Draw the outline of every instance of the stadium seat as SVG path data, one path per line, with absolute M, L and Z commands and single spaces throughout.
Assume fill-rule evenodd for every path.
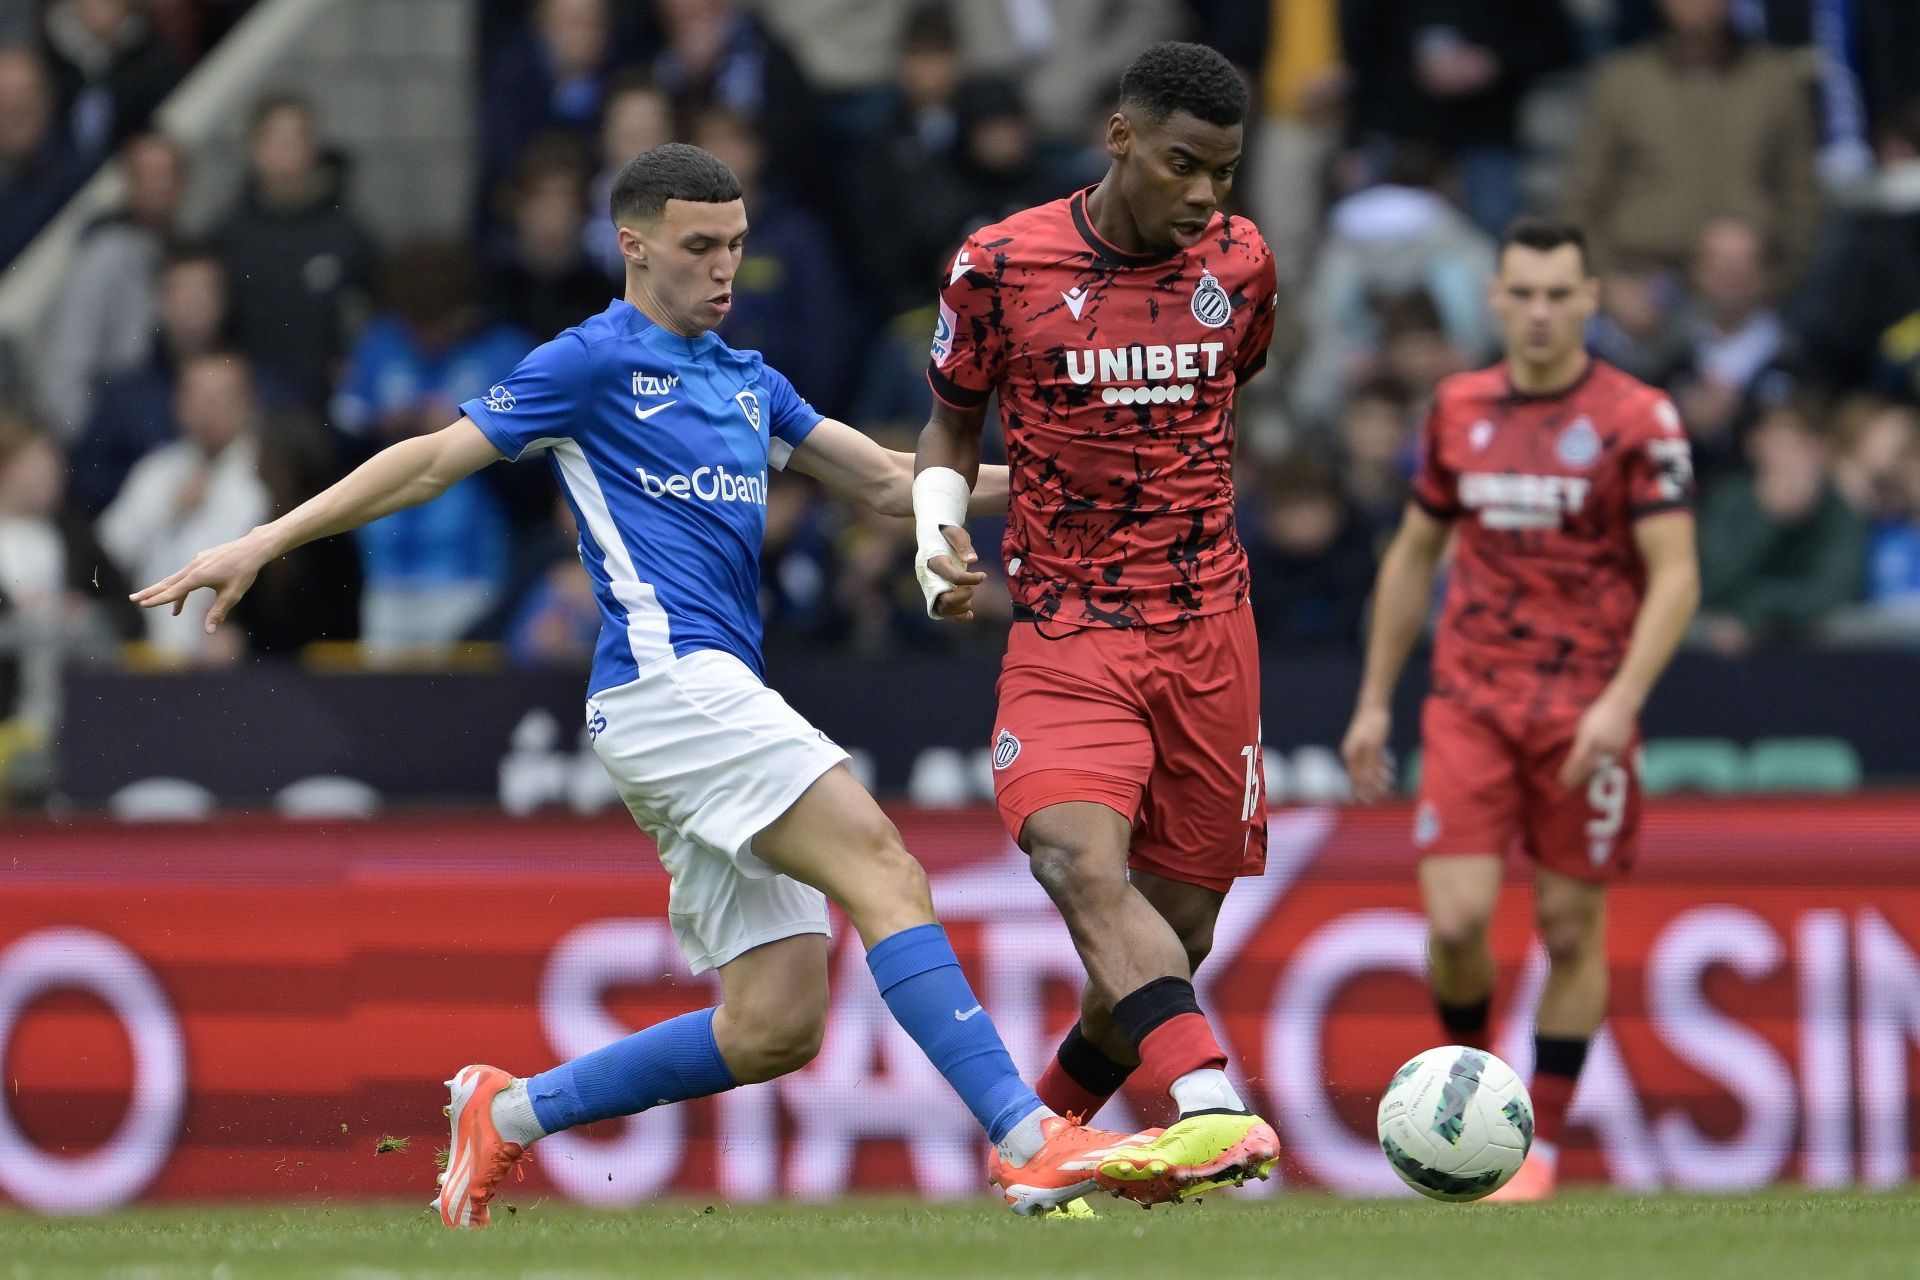
M 1747 783 L 1740 747 L 1730 739 L 1706 737 L 1691 738 L 1677 737 L 1650 740 L 1645 744 L 1642 768 L 1642 785 L 1647 794 L 1656 795 L 1685 790 L 1720 794 L 1738 791 Z
M 1748 753 L 1746 786 L 1756 792 L 1812 792 L 1841 793 L 1856 790 L 1862 781 L 1862 765 L 1857 751 L 1847 740 L 1831 737 L 1776 737 L 1757 740 Z

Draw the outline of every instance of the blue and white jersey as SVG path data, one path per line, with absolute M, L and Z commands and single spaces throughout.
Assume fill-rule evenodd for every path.
M 629 683 L 654 660 L 721 649 L 763 674 L 757 601 L 769 463 L 778 469 L 822 418 L 758 353 L 732 350 L 713 332 L 689 339 L 659 327 L 623 299 L 531 352 L 509 376 L 460 408 L 509 459 L 544 448 L 577 520 L 582 560 L 592 578 L 603 621 L 589 691 L 597 692 Z

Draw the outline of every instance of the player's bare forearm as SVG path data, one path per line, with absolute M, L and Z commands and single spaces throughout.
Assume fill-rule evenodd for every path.
M 919 436 L 914 471 L 918 473 L 932 467 L 946 467 L 958 472 L 977 490 L 980 469 L 980 455 L 985 409 L 962 410 L 936 400 L 932 415 Z
M 978 469 L 968 507 L 969 517 L 1002 515 L 1006 513 L 1010 504 L 1010 469 L 1002 465 L 982 464 Z
M 1635 539 L 1647 569 L 1647 585 L 1623 663 L 1608 687 L 1607 695 L 1624 700 L 1636 716 L 1673 656 L 1697 610 L 1701 594 L 1693 515 L 1677 510 L 1641 520 L 1635 527 Z
M 1416 506 L 1409 506 L 1401 527 L 1383 557 L 1375 587 L 1364 674 L 1357 705 L 1363 709 L 1386 709 L 1405 663 L 1423 629 L 1431 596 L 1435 573 L 1448 536 L 1448 526 Z
M 265 560 L 271 560 L 309 542 L 352 530 L 389 514 L 430 501 L 467 476 L 502 456 L 477 428 L 465 417 L 441 431 L 400 441 L 374 455 L 348 475 L 278 519 L 253 531 Z

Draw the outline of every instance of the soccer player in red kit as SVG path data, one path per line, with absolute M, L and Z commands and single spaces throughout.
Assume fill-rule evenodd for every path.
M 1552 967 L 1535 1015 L 1535 1144 L 1521 1172 L 1495 1198 L 1536 1200 L 1552 1193 L 1561 1130 L 1591 1038 L 1604 1018 L 1608 979 L 1604 932 L 1606 887 L 1634 863 L 1640 809 L 1637 716 L 1694 614 L 1699 595 L 1689 445 L 1668 397 L 1585 352 L 1582 334 L 1599 298 L 1578 227 L 1523 219 L 1504 238 L 1490 302 L 1505 332 L 1505 362 L 1441 382 L 1426 423 L 1413 499 L 1379 570 L 1363 685 L 1342 749 L 1357 796 L 1368 801 L 1387 791 L 1390 694 L 1426 617 L 1434 576 L 1451 533 L 1455 550 L 1434 650 L 1432 690 L 1422 713 L 1423 764 L 1413 834 L 1429 931 L 1429 979 L 1441 1023 L 1453 1041 L 1485 1049 L 1494 972 L 1486 931 L 1502 885 L 1504 858 L 1516 845 L 1533 861 L 1535 918 Z
M 1063 916 L 1090 977 L 1080 1017 L 1037 1087 L 1062 1113 L 1092 1115 L 1136 1068 L 1178 1106 L 1179 1121 L 1107 1153 L 1107 1176 L 1159 1184 L 1169 1198 L 1267 1172 L 1278 1156 L 1277 1134 L 1239 1098 L 1191 982 L 1233 879 L 1262 872 L 1267 848 L 1259 737 L 1259 669 L 1248 597 L 1248 562 L 1233 521 L 1234 396 L 1264 364 L 1277 286 L 1271 253 L 1253 224 L 1220 211 L 1240 156 L 1247 95 L 1237 71 L 1214 49 L 1167 42 L 1144 51 L 1125 72 L 1105 140 L 1113 164 L 1099 185 L 987 226 L 967 238 L 946 271 L 929 374 L 936 405 L 919 442 L 915 498 L 921 582 L 934 617 L 970 617 L 974 556 L 962 526 L 989 397 L 998 393 L 1013 491 L 1003 555 L 1016 613 L 1000 678 L 992 747 L 997 801 L 1005 823 Z

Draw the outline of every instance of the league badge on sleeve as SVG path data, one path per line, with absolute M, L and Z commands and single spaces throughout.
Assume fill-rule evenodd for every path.
M 936 366 L 944 366 L 950 357 L 956 321 L 955 313 L 943 299 L 939 304 L 935 331 L 930 354 Z
M 1192 314 L 1201 323 L 1210 328 L 1222 328 L 1231 320 L 1232 307 L 1230 298 L 1219 282 L 1211 273 L 1203 271 L 1191 301 Z
M 1561 432 L 1556 443 L 1556 455 L 1561 463 L 1570 467 L 1583 469 L 1591 466 L 1599 458 L 1602 448 L 1602 442 L 1590 419 L 1582 415 Z

